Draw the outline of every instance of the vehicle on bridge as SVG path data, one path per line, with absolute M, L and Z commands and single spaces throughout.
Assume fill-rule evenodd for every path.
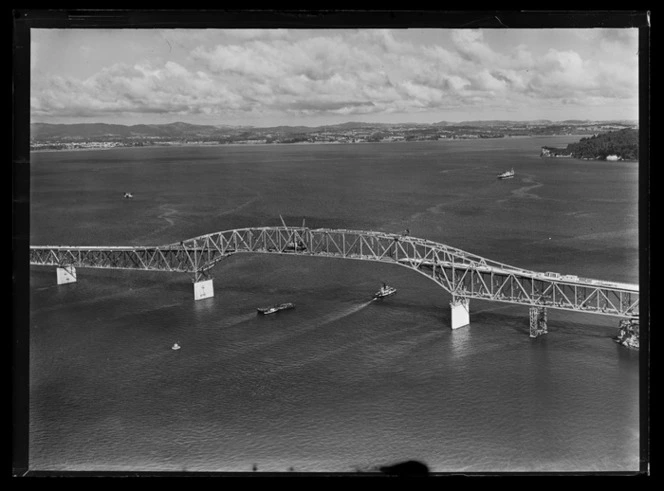
M 258 313 L 265 315 L 275 313 L 282 310 L 286 310 L 295 308 L 295 305 L 292 303 L 284 303 L 280 304 L 277 304 L 269 307 L 257 308 Z
M 380 290 L 375 293 L 374 296 L 375 299 L 380 299 L 396 294 L 397 291 L 396 288 L 389 286 L 384 283 Z

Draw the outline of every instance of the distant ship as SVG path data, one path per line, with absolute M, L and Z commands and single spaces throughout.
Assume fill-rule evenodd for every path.
M 133 195 L 131 193 L 127 192 L 125 193 L 124 194 L 124 198 L 127 199 L 132 199 L 133 197 Z
M 283 303 L 275 305 L 269 307 L 257 308 L 258 313 L 265 315 L 271 314 L 283 310 L 292 309 L 296 306 L 292 303 Z
M 506 179 L 513 178 L 515 175 L 514 169 L 513 168 L 510 170 L 502 173 L 497 176 L 498 179 Z
M 378 299 L 387 297 L 396 294 L 397 291 L 396 288 L 389 286 L 384 283 L 383 284 L 383 285 L 379 291 L 374 294 L 374 298 Z
M 176 343 L 172 346 L 172 350 L 177 350 L 181 349 L 180 345 L 177 343 Z

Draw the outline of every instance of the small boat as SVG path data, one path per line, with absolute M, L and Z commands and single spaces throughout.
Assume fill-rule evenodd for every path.
M 396 288 L 389 286 L 384 283 L 383 284 L 383 285 L 379 291 L 374 294 L 374 298 L 377 299 L 383 298 L 396 294 L 397 291 Z
M 281 304 L 277 304 L 269 307 L 257 308 L 258 313 L 265 315 L 271 314 L 283 310 L 292 309 L 296 306 L 292 303 L 283 303 Z
M 124 198 L 127 199 L 132 199 L 133 197 L 133 195 L 131 193 L 127 192 L 125 193 L 124 194 Z
M 515 175 L 514 169 L 513 168 L 510 170 L 502 173 L 497 176 L 498 179 L 506 179 L 513 178 Z
M 172 346 L 172 350 L 177 350 L 181 349 L 181 346 L 177 343 L 176 343 Z

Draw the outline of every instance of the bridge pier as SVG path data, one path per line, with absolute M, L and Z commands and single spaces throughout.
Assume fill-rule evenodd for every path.
M 200 281 L 194 281 L 194 296 L 195 300 L 201 300 L 206 298 L 210 298 L 214 296 L 213 280 L 211 279 Z
M 450 303 L 451 313 L 451 329 L 457 329 L 469 325 L 470 321 L 469 316 L 469 299 L 462 297 L 454 297 Z
M 57 283 L 58 285 L 76 282 L 77 281 L 76 272 L 76 268 L 73 266 L 65 266 L 63 267 L 57 267 L 56 271 L 57 275 Z
M 530 307 L 530 337 L 535 338 L 540 335 L 548 333 L 547 326 L 547 311 L 545 307 Z

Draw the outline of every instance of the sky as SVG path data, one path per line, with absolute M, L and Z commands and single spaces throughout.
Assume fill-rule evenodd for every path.
M 31 29 L 31 122 L 52 123 L 162 124 L 180 121 L 195 124 L 268 126 L 283 125 L 313 126 L 354 121 L 395 123 L 482 120 L 588 119 L 593 120 L 638 119 L 638 28 L 530 29 L 177 29 Z

